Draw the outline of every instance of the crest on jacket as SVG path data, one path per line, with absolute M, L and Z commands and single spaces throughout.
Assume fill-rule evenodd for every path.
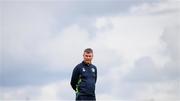
M 95 69 L 93 68 L 91 68 L 92 72 L 95 72 Z
M 82 68 L 82 71 L 85 72 L 86 71 L 85 68 Z

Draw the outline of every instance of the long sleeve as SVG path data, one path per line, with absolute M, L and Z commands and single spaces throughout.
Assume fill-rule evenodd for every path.
M 72 88 L 76 91 L 76 87 L 79 77 L 79 71 L 77 66 L 76 66 L 73 71 L 70 84 L 71 84 Z
M 96 67 L 95 76 L 95 83 L 97 80 L 97 69 Z

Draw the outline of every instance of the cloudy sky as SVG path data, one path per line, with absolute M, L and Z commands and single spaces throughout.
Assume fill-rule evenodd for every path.
M 97 100 L 139 101 L 180 101 L 180 95 L 180 29 L 180 0 L 0 0 L 0 66 L 0 100 L 74 100 L 75 94 L 70 85 L 71 74 L 74 67 L 76 65 L 82 61 L 82 53 L 85 48 L 90 47 L 94 49 L 94 56 L 93 63 L 97 66 L 98 72 L 98 80 L 96 86 L 96 94 Z

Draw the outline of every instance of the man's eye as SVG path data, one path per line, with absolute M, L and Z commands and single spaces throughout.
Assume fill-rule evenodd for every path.
M 86 55 L 86 57 L 92 57 L 87 55 Z

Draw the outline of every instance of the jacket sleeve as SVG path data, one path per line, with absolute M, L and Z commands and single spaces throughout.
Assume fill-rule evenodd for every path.
M 79 77 L 79 71 L 78 66 L 76 66 L 73 71 L 72 73 L 71 82 L 70 83 L 72 88 L 76 91 L 76 87 Z
M 95 76 L 95 83 L 97 80 L 97 69 L 96 67 Z

